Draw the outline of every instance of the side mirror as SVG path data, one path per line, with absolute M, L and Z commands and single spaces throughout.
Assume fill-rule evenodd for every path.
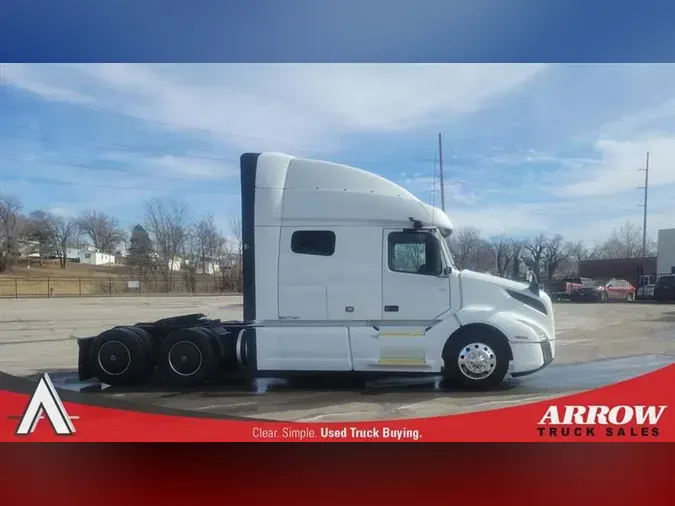
M 450 267 L 445 267 L 438 275 L 438 277 L 448 277 L 451 272 L 452 272 L 452 268 Z

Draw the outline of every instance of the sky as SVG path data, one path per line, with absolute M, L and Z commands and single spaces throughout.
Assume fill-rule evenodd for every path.
M 561 233 L 566 239 L 597 243 L 626 221 L 642 224 L 644 165 L 649 151 L 649 236 L 656 238 L 657 229 L 675 227 L 675 65 L 653 64 L 59 64 L 1 64 L 0 69 L 0 195 L 19 197 L 26 211 L 40 209 L 67 216 L 95 208 L 115 216 L 127 230 L 140 221 L 144 202 L 156 196 L 185 200 L 195 216 L 213 213 L 223 229 L 240 212 L 238 158 L 244 152 L 273 151 L 349 164 L 382 175 L 404 186 L 424 201 L 440 206 L 437 178 L 438 132 L 443 134 L 446 209 L 456 227 L 476 226 L 487 237 L 503 234 L 518 236 Z

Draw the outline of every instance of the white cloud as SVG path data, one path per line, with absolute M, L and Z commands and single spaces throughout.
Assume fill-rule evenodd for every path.
M 437 65 L 433 64 L 385 65 L 328 64 L 316 65 L 167 65 L 123 64 L 36 66 L 14 64 L 5 66 L 9 84 L 36 93 L 49 100 L 69 100 L 73 97 L 95 97 L 95 107 L 155 122 L 169 128 L 210 135 L 234 148 L 245 149 L 322 151 L 333 148 L 342 135 L 409 130 L 476 111 L 494 99 L 530 80 L 545 67 L 538 65 Z
M 94 98 L 78 92 L 70 88 L 52 84 L 47 80 L 43 79 L 35 74 L 31 69 L 21 64 L 5 64 L 0 67 L 0 83 L 18 87 L 35 94 L 39 95 L 45 99 L 50 100 L 84 104 L 96 102 Z M 45 67 L 53 67 L 46 64 Z
M 154 156 L 141 156 L 127 152 L 114 151 L 103 154 L 100 158 L 105 160 L 124 163 L 127 167 L 130 175 L 143 176 L 155 176 L 193 180 L 225 180 L 238 176 L 237 160 L 231 159 L 206 158 L 188 155 L 184 156 L 165 154 Z
M 551 190 L 553 194 L 571 197 L 591 197 L 599 195 L 609 195 L 634 189 L 644 184 L 644 172 L 639 171 L 646 166 L 646 153 L 650 152 L 649 177 L 649 186 L 657 186 L 675 183 L 675 135 L 622 141 L 610 140 L 599 140 L 593 145 L 600 155 L 599 162 L 589 166 L 559 174 L 565 183 Z
M 669 73 L 660 74 L 661 95 L 652 98 L 650 88 L 638 89 L 636 84 L 648 81 L 652 68 L 626 66 L 620 73 L 598 67 L 555 67 L 554 73 L 539 65 L 188 65 L 102 64 L 98 65 L 3 65 L 3 81 L 48 100 L 68 103 L 107 113 L 116 113 L 148 121 L 142 125 L 157 130 L 170 129 L 202 141 L 207 140 L 237 151 L 279 150 L 298 155 L 331 158 L 330 151 L 349 147 L 353 140 L 369 134 L 387 135 L 424 129 L 460 132 L 461 143 L 447 135 L 446 167 L 446 205 L 456 226 L 477 226 L 487 235 L 505 234 L 562 233 L 567 239 L 601 240 L 628 219 L 641 225 L 641 195 L 636 188 L 643 184 L 645 153 L 650 151 L 650 236 L 658 229 L 673 226 L 671 192 L 661 191 L 675 185 L 675 92 L 668 96 Z M 163 188 L 176 187 L 177 179 L 195 179 L 210 182 L 237 178 L 237 163 L 193 157 L 174 147 L 179 154 L 150 156 L 126 153 L 96 154 L 137 173 L 115 177 L 114 183 L 140 187 L 153 176 Z M 414 169 L 400 175 L 401 183 L 426 201 L 441 202 L 429 169 L 425 174 L 414 174 Z M 374 154 L 362 149 L 352 159 L 382 157 L 382 141 Z M 607 95 L 609 87 L 616 93 L 613 81 L 623 80 L 624 95 Z M 118 200 L 110 191 L 112 203 L 140 201 L 140 193 Z M 402 156 L 398 146 L 391 145 L 391 159 Z M 576 91 L 565 95 L 565 88 L 573 81 Z M 510 93 L 532 83 L 523 93 Z

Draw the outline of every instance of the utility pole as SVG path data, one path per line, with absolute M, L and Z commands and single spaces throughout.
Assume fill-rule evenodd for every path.
M 443 166 L 442 143 L 442 135 L 440 132 L 438 135 L 439 161 L 440 184 L 441 200 L 441 209 L 445 212 L 445 200 L 444 179 Z
M 647 256 L 647 222 L 648 200 L 648 185 L 649 163 L 649 152 L 647 152 L 646 157 L 646 163 L 644 169 L 638 169 L 645 172 L 645 179 L 644 186 L 637 187 L 644 190 L 644 201 L 642 205 L 643 209 L 643 225 L 642 252 L 642 256 L 645 257 Z

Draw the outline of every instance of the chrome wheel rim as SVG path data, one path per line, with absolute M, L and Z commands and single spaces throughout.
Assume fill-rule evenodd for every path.
M 131 353 L 128 347 L 123 343 L 119 341 L 108 341 L 102 345 L 99 349 L 97 356 L 98 365 L 102 371 L 110 376 L 119 376 L 125 373 L 129 368 L 131 364 Z
M 473 342 L 463 347 L 458 355 L 457 360 L 460 372 L 466 377 L 472 380 L 482 380 L 488 377 L 494 372 L 497 362 L 497 356 L 493 349 L 485 343 L 477 342 Z
M 188 377 L 194 375 L 201 369 L 203 361 L 203 356 L 201 351 L 197 345 L 189 341 L 179 341 L 170 348 L 168 355 L 168 361 L 171 369 L 177 376 Z

